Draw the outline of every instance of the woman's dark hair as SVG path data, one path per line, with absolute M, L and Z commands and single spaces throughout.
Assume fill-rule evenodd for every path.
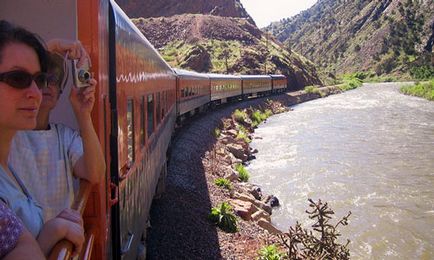
M 18 26 L 16 26 L 4 20 L 0 20 L 0 62 L 2 62 L 3 55 L 3 51 L 6 46 L 11 43 L 21 43 L 26 45 L 33 49 L 37 54 L 42 72 L 47 72 L 47 52 L 42 40 L 38 35 Z

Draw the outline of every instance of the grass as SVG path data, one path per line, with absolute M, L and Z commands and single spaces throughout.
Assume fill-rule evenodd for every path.
M 338 87 L 343 91 L 354 89 L 361 86 L 363 84 L 363 80 L 361 79 L 363 74 L 357 73 L 353 73 L 355 74 L 344 75 L 343 78 L 343 84 Z
M 237 126 L 238 130 L 238 133 L 236 139 L 240 139 L 247 143 L 250 143 L 251 141 L 251 140 L 248 136 L 248 132 L 246 128 L 244 126 L 240 125 Z
M 217 186 L 230 190 L 232 187 L 230 180 L 229 180 L 225 178 L 217 178 L 214 182 Z
M 243 182 L 247 182 L 249 180 L 250 176 L 250 175 L 245 167 L 241 164 L 237 164 L 235 167 L 235 170 L 238 172 L 239 176 L 238 176 L 240 181 Z
M 221 130 L 219 128 L 215 128 L 213 131 L 213 134 L 215 138 L 219 138 L 221 135 Z
M 270 116 L 270 112 L 272 115 L 272 111 L 271 110 L 267 110 L 263 112 L 260 110 L 254 110 L 251 116 L 252 124 L 254 127 L 258 125 L 268 118 Z
M 246 112 L 238 109 L 236 109 L 233 114 L 233 117 L 236 122 L 241 123 L 245 123 L 247 118 L 248 118 L 248 116 Z
M 320 92 L 318 88 L 318 87 L 312 85 L 310 86 L 306 86 L 304 89 L 305 92 L 308 93 L 314 93 L 319 94 Z
M 272 244 L 267 246 L 262 247 L 259 251 L 259 260 L 279 260 L 284 258 L 284 254 L 280 252 L 279 251 L 276 245 Z
M 405 94 L 424 98 L 428 100 L 434 101 L 434 79 L 429 80 L 431 81 L 425 82 L 419 82 L 414 85 L 410 86 L 405 86 L 401 87 L 400 91 Z
M 238 231 L 237 222 L 235 215 L 232 212 L 232 208 L 227 202 L 223 202 L 216 207 L 211 208 L 211 212 L 208 217 L 209 219 L 224 231 L 227 232 L 234 233 Z

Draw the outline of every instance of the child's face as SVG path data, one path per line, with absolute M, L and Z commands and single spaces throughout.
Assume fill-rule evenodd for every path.
M 43 108 L 45 109 L 52 110 L 56 105 L 60 95 L 60 87 L 59 87 L 61 83 L 60 81 L 54 73 L 50 72 L 49 71 L 50 76 L 48 77 L 48 81 L 47 88 L 42 89 L 42 98 L 41 109 Z

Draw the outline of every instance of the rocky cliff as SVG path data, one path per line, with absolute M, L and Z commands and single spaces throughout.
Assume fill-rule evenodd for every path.
M 117 0 L 117 2 L 122 9 L 126 12 L 128 16 L 133 18 L 138 17 L 148 18 L 151 17 L 161 17 L 163 16 L 168 17 L 180 14 L 208 14 L 218 16 L 243 18 L 247 19 L 250 23 L 254 24 L 253 20 L 243 7 L 239 0 L 185 0 L 181 1 L 177 0 L 160 0 L 156 1 L 148 0 Z
M 315 68 L 311 62 L 294 52 L 288 50 L 272 36 L 263 32 L 245 19 L 196 14 L 187 14 L 168 17 L 132 19 L 133 21 L 147 38 L 159 51 L 163 57 L 171 66 L 193 70 L 200 72 L 206 72 L 236 74 L 268 74 L 281 73 L 287 76 L 291 82 L 290 87 L 294 89 L 299 89 L 307 85 L 321 84 Z
M 327 71 L 340 73 L 362 71 L 371 71 L 377 74 L 403 73 L 409 70 L 412 66 L 433 63 L 432 54 L 434 39 L 434 5 L 432 0 L 356 0 L 352 1 L 344 0 L 319 0 L 313 7 L 292 18 L 284 19 L 267 27 L 266 30 L 274 35 L 288 47 L 306 57 Z

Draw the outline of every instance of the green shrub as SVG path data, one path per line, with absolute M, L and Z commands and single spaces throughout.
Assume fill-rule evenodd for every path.
M 424 65 L 422 66 L 416 67 L 412 67 L 410 70 L 410 74 L 414 79 L 423 80 L 429 79 L 434 77 L 434 66 Z
M 233 117 L 236 122 L 241 123 L 245 123 L 248 116 L 246 112 L 244 111 L 242 111 L 238 109 L 236 109 L 233 114 Z
M 270 109 L 266 109 L 264 113 L 265 114 L 267 118 L 273 115 L 273 111 Z
M 221 134 L 221 130 L 219 128 L 215 128 L 213 132 L 213 134 L 215 138 L 219 138 Z
M 228 179 L 224 178 L 217 178 L 214 182 L 217 186 L 222 187 L 227 189 L 231 189 L 232 188 L 231 183 Z
M 400 91 L 405 94 L 415 96 L 421 97 L 426 99 L 434 101 L 434 79 L 430 80 L 432 81 L 426 82 L 418 82 L 414 85 L 410 86 L 405 86 L 401 87 Z
M 235 216 L 232 212 L 232 208 L 228 203 L 224 202 L 211 209 L 211 213 L 209 215 L 209 219 L 215 224 L 223 230 L 223 231 L 233 233 L 237 231 L 237 221 Z
M 263 122 L 265 120 L 271 115 L 268 114 L 270 111 L 272 115 L 272 111 L 271 110 L 267 110 L 264 112 L 259 111 L 261 110 L 256 110 L 252 113 L 251 118 L 252 122 L 252 126 L 256 126 Z
M 245 141 L 243 142 L 250 143 L 251 141 L 249 137 L 248 138 L 248 133 L 247 129 L 243 126 L 242 125 L 238 125 L 238 133 L 236 139 L 240 139 Z
M 369 73 L 365 72 L 357 72 L 353 74 L 352 73 L 352 77 L 357 78 L 362 81 L 366 79 L 369 75 Z
M 308 93 L 320 93 L 319 89 L 315 86 L 306 86 L 304 89 L 305 92 Z
M 250 176 L 250 175 L 246 168 L 241 164 L 238 164 L 235 166 L 235 170 L 238 172 L 239 176 L 238 176 L 240 181 L 243 182 L 247 182 L 249 180 Z
M 343 84 L 338 87 L 343 91 L 354 89 L 361 86 L 363 82 L 362 80 L 357 77 L 356 76 L 357 73 L 353 74 L 344 76 L 343 80 Z M 359 76 L 360 78 L 360 75 Z
M 279 260 L 283 258 L 284 256 L 285 255 L 280 252 L 279 252 L 277 247 L 275 247 L 277 246 L 273 244 L 271 245 L 265 246 L 259 250 L 259 260 Z

